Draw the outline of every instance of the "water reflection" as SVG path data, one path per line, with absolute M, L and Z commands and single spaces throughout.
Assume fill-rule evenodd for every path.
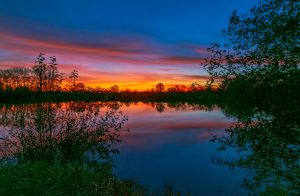
M 226 130 L 229 135 L 221 137 L 215 137 L 214 141 L 219 142 L 221 151 L 229 148 L 233 148 L 239 153 L 233 159 L 217 157 L 213 157 L 213 161 L 219 164 L 226 165 L 233 169 L 238 168 L 246 169 L 247 175 L 244 180 L 243 185 L 255 193 L 264 193 L 268 195 L 275 194 L 282 194 L 297 195 L 300 191 L 300 128 L 299 110 L 298 106 L 286 104 L 291 102 L 286 102 L 279 105 L 271 105 L 260 107 L 241 107 L 243 106 L 236 107 L 230 104 L 223 106 L 225 112 L 229 115 L 236 116 L 239 121 Z
M 16 157 L 19 162 L 41 160 L 63 162 L 75 162 L 94 165 L 95 161 L 104 160 L 114 161 L 117 174 L 124 178 L 139 178 L 139 182 L 148 185 L 152 188 L 157 186 L 162 188 L 166 183 L 171 183 L 178 191 L 195 193 L 217 193 L 221 191 L 235 193 L 237 188 L 231 185 L 239 178 L 235 176 L 228 177 L 229 172 L 225 170 L 215 170 L 215 166 L 209 163 L 209 157 L 215 148 L 209 141 L 211 134 L 207 129 L 221 131 L 231 124 L 231 120 L 225 117 L 217 107 L 183 103 L 134 103 L 98 102 L 94 103 L 70 102 L 68 103 L 48 103 L 24 105 L 6 105 L 2 107 L 0 113 L 1 129 L 1 152 L 2 160 Z M 228 178 L 227 183 L 223 184 L 223 179 L 219 178 L 220 173 Z M 109 156 L 117 149 L 122 152 L 116 156 Z M 118 131 L 122 128 L 124 130 L 130 129 L 130 132 Z M 127 115 L 130 120 L 124 124 Z M 206 180 L 204 176 L 211 176 Z M 188 183 L 191 179 L 194 183 Z M 218 189 L 214 188 L 217 184 Z
M 165 107 L 163 103 L 157 103 L 155 107 L 157 111 L 157 112 L 162 113 L 165 109 Z
M 49 103 L 42 103 L 27 105 L 7 105 L 3 107 L 0 112 L 1 129 L 0 158 L 3 160 L 16 157 L 19 162 L 26 161 L 70 162 L 89 163 L 100 160 L 110 161 L 110 154 L 118 151 L 112 146 L 119 141 L 120 131 L 127 118 L 119 109 L 119 103 L 80 103 L 71 102 L 69 103 L 61 103 L 57 104 Z
M 214 143 L 209 142 L 213 134 L 222 135 L 224 129 L 232 124 L 232 119 L 224 116 L 219 108 L 215 106 L 205 106 L 196 104 L 180 103 L 159 103 L 165 106 L 164 112 L 157 112 L 156 107 L 157 103 L 139 103 L 121 108 L 129 117 L 129 121 L 124 125 L 130 129 L 130 133 L 121 133 L 122 142 L 117 144 L 118 148 L 122 151 L 115 158 L 118 169 L 116 173 L 125 178 L 137 178 L 138 181 L 151 187 L 161 187 L 166 184 L 171 184 L 175 189 L 184 193 L 190 192 L 193 195 L 216 195 L 223 194 L 232 195 L 243 192 L 236 183 L 240 178 L 241 174 L 233 174 L 225 167 L 221 167 L 210 162 L 210 157 L 213 152 L 218 154 L 217 147 Z
M 247 105 L 239 105 L 224 103 L 220 103 L 221 108 L 211 105 L 203 105 L 188 103 L 154 103 L 150 102 L 142 103 L 96 102 L 92 103 L 76 102 L 66 103 L 43 103 L 24 105 L 3 105 L 0 110 L 0 160 L 12 160 L 21 162 L 38 161 L 42 160 L 50 162 L 75 162 L 87 165 L 92 165 L 105 162 L 114 163 L 117 169 L 116 173 L 125 178 L 138 178 L 141 183 L 156 187 L 160 187 L 170 182 L 178 191 L 189 192 L 193 195 L 224 195 L 247 194 L 249 190 L 255 193 L 264 192 L 268 194 L 281 191 L 296 194 L 299 190 L 299 171 L 300 142 L 299 119 L 297 107 L 275 107 L 269 105 L 264 108 L 254 107 Z M 113 156 L 118 150 L 122 151 L 117 156 Z M 242 189 L 238 182 L 248 189 Z M 129 128 L 131 132 L 121 131 Z

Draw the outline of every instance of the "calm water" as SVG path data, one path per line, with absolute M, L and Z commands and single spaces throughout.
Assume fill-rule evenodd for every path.
M 45 103 L 22 105 L 6 105 L 0 106 L 0 160 L 5 163 L 13 163 L 17 161 L 31 161 L 40 160 L 69 162 L 74 161 L 82 163 L 86 161 L 108 161 L 113 163 L 115 175 L 124 178 L 132 178 L 149 187 L 163 189 L 163 185 L 170 185 L 177 191 L 184 193 L 189 192 L 193 195 L 247 195 L 251 189 L 258 193 L 267 187 L 291 190 L 293 194 L 298 192 L 299 176 L 299 122 L 293 108 L 286 110 L 288 115 L 283 115 L 282 110 L 271 110 L 270 114 L 263 112 L 259 113 L 251 108 L 244 108 L 229 106 L 217 107 L 183 103 L 140 103 L 98 102 L 92 103 L 71 102 L 67 103 Z M 121 153 L 114 153 L 116 149 Z
M 229 127 L 232 123 L 233 119 L 225 117 L 220 108 L 215 107 L 211 108 L 187 105 L 171 106 L 166 103 L 154 104 L 153 105 L 138 103 L 128 106 L 123 105 L 122 110 L 129 117 L 129 121 L 125 125 L 130 131 L 121 135 L 122 142 L 118 146 L 121 152 L 115 157 L 116 161 L 117 170 L 120 176 L 125 177 L 137 178 L 141 182 L 148 185 L 160 187 L 165 184 L 170 184 L 177 190 L 185 193 L 189 191 L 193 195 L 215 195 L 219 194 L 230 195 L 245 193 L 239 184 L 243 175 L 240 171 L 227 169 L 228 167 L 215 164 L 210 161 L 213 155 L 227 156 L 228 158 L 233 157 L 234 152 L 227 152 L 222 154 L 217 150 L 218 144 L 210 142 L 214 134 L 220 135 L 225 134 L 224 129 Z

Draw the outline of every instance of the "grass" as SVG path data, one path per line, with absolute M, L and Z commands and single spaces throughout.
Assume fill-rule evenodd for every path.
M 70 164 L 48 164 L 44 162 L 37 162 L 33 163 L 24 163 L 13 166 L 0 166 L 0 195 L 147 195 L 147 189 L 139 184 L 132 180 L 125 180 L 119 179 L 111 175 L 111 173 L 103 168 L 105 170 L 95 172 L 95 171 L 92 172 L 85 168 L 84 167 Z

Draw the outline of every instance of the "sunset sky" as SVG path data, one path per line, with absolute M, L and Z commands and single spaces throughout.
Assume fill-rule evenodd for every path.
M 139 90 L 146 90 L 152 88 L 157 82 L 162 82 L 168 86 L 175 84 L 189 84 L 196 81 L 203 84 L 209 75 L 200 67 L 201 59 L 209 55 L 206 49 L 211 42 L 222 42 L 221 30 L 225 28 L 231 12 L 235 9 L 244 12 L 257 3 L 257 0 L 129 0 L 68 0 L 0 0 L 0 69 L 15 66 L 31 67 L 40 51 L 48 56 L 57 56 L 60 70 L 67 74 L 73 69 L 78 69 L 81 81 L 92 86 L 108 87 L 118 83 L 122 91 L 127 88 Z

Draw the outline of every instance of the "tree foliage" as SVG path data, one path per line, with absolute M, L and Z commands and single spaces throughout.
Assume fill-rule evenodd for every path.
M 74 88 L 71 90 L 76 91 L 76 79 L 79 77 L 78 70 L 76 70 L 74 69 L 71 73 L 69 78 L 71 79 L 70 84 L 71 82 L 71 86 Z
M 31 68 L 14 67 L 9 69 L 0 70 L 0 89 L 3 91 L 11 91 L 23 89 L 24 90 L 34 90 L 40 92 L 58 91 L 60 88 L 63 78 L 62 79 L 63 74 L 59 72 L 57 66 L 56 57 L 53 56 L 49 58 L 49 63 L 47 64 L 44 54 L 40 53 L 35 62 L 35 65 Z
M 166 87 L 162 84 L 164 83 L 158 83 L 156 86 L 156 92 L 163 92 L 165 88 Z
M 248 13 L 242 14 L 235 11 L 231 15 L 227 29 L 223 31 L 226 43 L 222 45 L 217 43 L 212 44 L 209 50 L 212 54 L 212 58 L 206 59 L 204 66 L 212 77 L 212 81 L 219 80 L 225 82 L 244 74 L 256 72 L 262 72 L 274 74 L 283 73 L 285 74 L 298 69 L 300 60 L 299 51 L 299 5 L 296 0 L 262 0 L 258 5 L 250 9 Z
M 235 11 L 231 15 L 227 29 L 223 32 L 227 42 L 223 45 L 215 43 L 211 45 L 212 58 L 206 60 L 205 67 L 211 76 L 211 82 L 218 82 L 221 86 L 223 95 L 222 100 L 222 107 L 226 114 L 237 118 L 237 122 L 227 129 L 228 134 L 221 137 L 215 137 L 214 140 L 221 144 L 219 149 L 223 150 L 228 147 L 236 149 L 238 156 L 234 159 L 213 157 L 213 161 L 220 164 L 224 164 L 232 168 L 244 168 L 248 173 L 245 178 L 243 185 L 253 190 L 255 194 L 277 195 L 299 195 L 299 151 L 299 108 L 299 84 L 300 80 L 299 61 L 299 2 L 294 0 L 261 0 L 259 4 L 251 9 L 245 14 L 241 14 Z

